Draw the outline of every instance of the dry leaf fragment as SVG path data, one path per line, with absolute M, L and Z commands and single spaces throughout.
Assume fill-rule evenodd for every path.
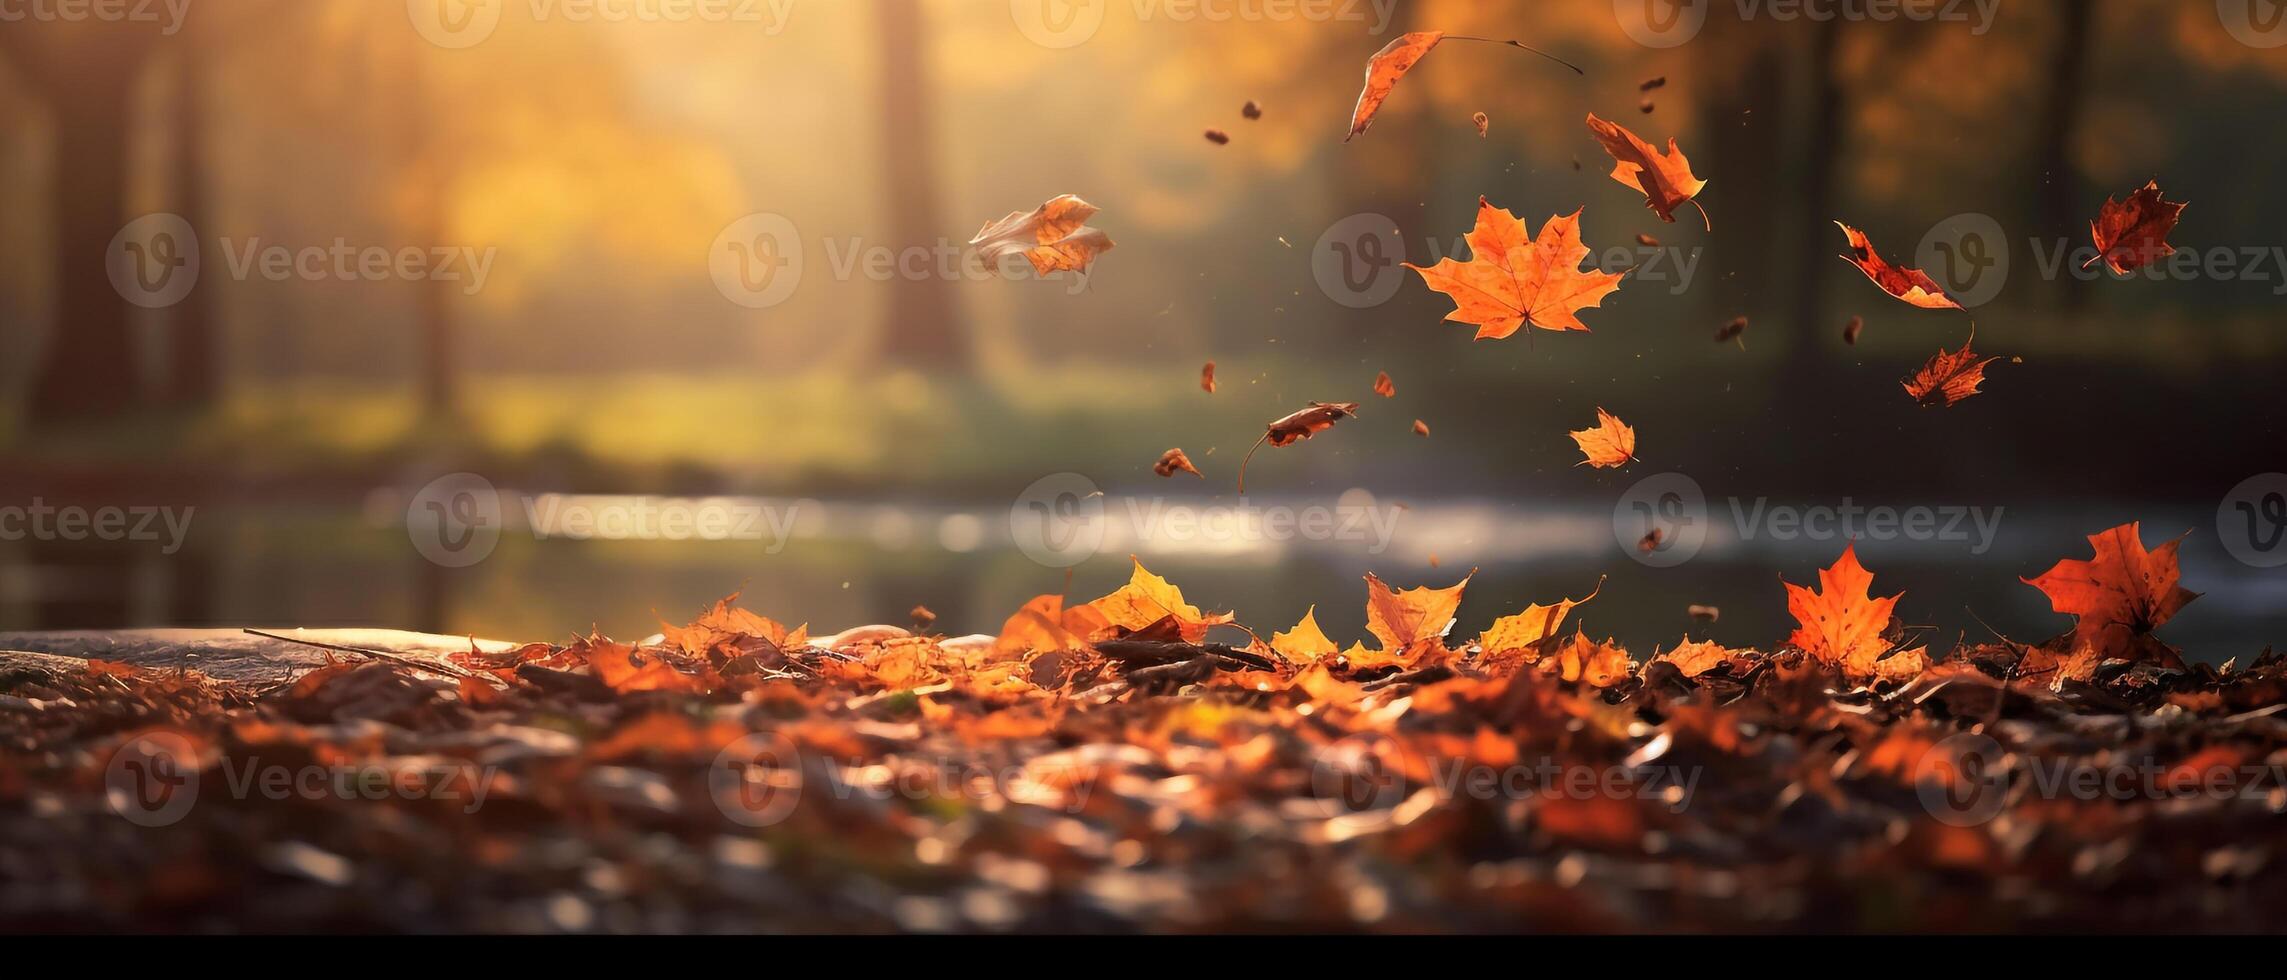
M 1427 437 L 1430 433 L 1430 429 L 1423 420 L 1417 419 L 1413 422 L 1412 429 L 1413 433 L 1419 436 Z
M 1656 552 L 1660 547 L 1664 537 L 1663 530 L 1655 526 L 1639 539 L 1637 545 L 1640 553 L 1649 554 Z
M 1050 594 L 1034 597 L 1005 621 L 991 648 L 991 656 L 996 660 L 1019 658 L 1029 654 L 1084 649 L 1091 640 L 1110 631 L 1106 617 L 1091 605 L 1067 607 L 1063 596 Z
M 1652 114 L 1655 110 L 1655 104 L 1653 99 L 1648 94 L 1640 99 L 1638 106 L 1640 113 L 1647 115 Z
M 1395 396 L 1394 384 L 1386 371 L 1382 371 L 1377 374 L 1372 390 L 1377 394 L 1386 398 Z
M 1581 465 L 1589 465 L 1599 468 L 1621 467 L 1634 458 L 1636 439 L 1634 430 L 1614 415 L 1598 406 L 1597 411 L 1597 426 L 1569 433 L 1586 457 Z
M 1477 340 L 1506 338 L 1527 324 L 1550 331 L 1587 330 L 1576 312 L 1599 305 L 1604 297 L 1617 290 L 1624 274 L 1581 269 L 1590 252 L 1580 238 L 1578 209 L 1572 215 L 1550 218 L 1535 237 L 1514 215 L 1481 197 L 1475 228 L 1466 236 L 1472 255 L 1467 263 L 1446 256 L 1430 269 L 1406 263 L 1421 276 L 1427 286 L 1452 298 L 1457 306 L 1445 320 L 1478 325 Z
M 1972 350 L 1974 326 L 1970 337 L 1958 352 L 1941 350 L 1913 375 L 1901 382 L 1906 392 L 1923 406 L 1949 406 L 1979 393 L 1985 367 L 1999 357 L 1989 357 L 1979 361 Z
M 1695 197 L 1708 183 L 1692 174 L 1689 162 L 1672 137 L 1664 154 L 1626 128 L 1602 119 L 1592 113 L 1587 116 L 1587 125 L 1617 163 L 1610 177 L 1622 184 L 1639 190 L 1647 196 L 1647 206 L 1667 222 L 1674 223 L 1673 211 L 1688 201 L 1698 207 Z M 1704 223 L 1712 229 L 1704 207 L 1700 207 Z M 1644 110 L 1650 111 L 1648 98 Z
M 1919 648 L 1890 655 L 1893 645 L 1885 638 L 1899 595 L 1876 599 L 1868 595 L 1874 577 L 1856 559 L 1854 545 L 1849 545 L 1834 565 L 1820 572 L 1818 591 L 1785 582 L 1789 610 L 1800 624 L 1787 643 L 1834 667 L 1856 683 L 1910 679 L 1927 667 L 1927 659 Z
M 1178 471 L 1187 472 L 1204 479 L 1204 474 L 1199 471 L 1181 448 L 1170 448 L 1153 465 L 1153 470 L 1159 477 L 1170 478 Z
M 1004 258 L 1014 255 L 1024 257 L 1040 276 L 1059 271 L 1086 272 L 1098 256 L 1114 247 L 1114 243 L 1105 232 L 1085 224 L 1099 209 L 1074 195 L 1059 195 L 1031 212 L 1013 212 L 996 222 L 987 223 L 968 244 L 979 252 L 988 268 L 998 271 Z
M 1242 107 L 1241 112 L 1244 118 L 1251 120 L 1259 120 L 1263 115 L 1263 109 L 1256 100 L 1248 100 Z
M 1442 652 L 1444 637 L 1451 627 L 1465 588 L 1474 574 L 1474 569 L 1453 586 L 1441 589 L 1424 586 L 1398 593 L 1370 572 L 1365 577 L 1368 586 L 1367 629 L 1380 642 L 1380 652 L 1397 661 L 1410 666 L 1432 652 Z
M 1474 113 L 1471 117 L 1481 139 L 1486 138 L 1489 132 L 1490 119 L 1486 113 L 1479 111 Z
M 1624 649 L 1610 639 L 1600 642 L 1591 641 L 1584 634 L 1576 633 L 1565 641 L 1547 658 L 1539 662 L 1540 669 L 1555 674 L 1565 681 L 1583 682 L 1595 687 L 1608 687 L 1634 675 L 1635 665 Z
M 1741 337 L 1749 326 L 1748 317 L 1741 315 L 1727 322 L 1719 328 L 1715 335 L 1715 342 L 1720 344 L 1732 341 Z
M 1661 247 L 1661 241 L 1655 237 L 1647 234 L 1637 234 L 1636 241 L 1643 247 L 1656 249 Z
M 1336 654 L 1340 648 L 1324 634 L 1314 618 L 1315 607 L 1313 605 L 1291 631 L 1274 633 L 1270 642 L 1272 650 L 1288 660 L 1299 665 L 1308 665 Z
M 1130 583 L 1086 606 L 1111 626 L 1132 631 L 1142 630 L 1171 617 L 1184 642 L 1198 643 L 1211 627 L 1232 622 L 1234 617 L 1228 613 L 1205 614 L 1198 607 L 1185 603 L 1181 591 L 1165 579 L 1151 573 L 1137 560 L 1131 557 L 1133 565 Z
M 909 613 L 913 631 L 917 633 L 925 631 L 935 623 L 937 615 L 925 606 L 917 604 Z
M 1408 32 L 1393 40 L 1369 59 L 1362 89 L 1354 110 L 1352 122 L 1344 143 L 1368 130 L 1376 113 L 1400 80 L 1423 58 L 1442 41 L 1448 39 L 1502 44 L 1537 54 L 1570 68 L 1577 74 L 1586 74 L 1578 67 L 1518 41 L 1447 34 L 1441 31 Z
M 1667 80 L 1665 76 L 1657 76 L 1640 83 L 1639 88 L 1640 92 L 1649 92 L 1663 87 L 1667 84 Z
M 1715 606 L 1694 604 L 1688 607 L 1687 613 L 1694 621 L 1702 623 L 1716 623 L 1720 617 L 1720 608 Z
M 2175 656 L 2149 634 L 2200 595 L 2180 587 L 2179 537 L 2147 552 L 2141 541 L 2139 523 L 2131 522 L 2088 537 L 2094 553 L 2091 560 L 2063 560 L 2037 578 L 2022 580 L 2048 595 L 2054 611 L 2074 615 L 2073 653 L 2065 665 L 2064 677 L 2086 680 L 2105 659 L 2170 660 Z
M 1573 609 L 1596 598 L 1604 584 L 1601 579 L 1589 594 L 1578 600 L 1561 599 L 1551 604 L 1529 604 L 1523 612 L 1497 619 L 1478 639 L 1478 645 L 1487 655 L 1526 650 L 1556 635 L 1566 618 Z
M 1941 286 L 1920 270 L 1895 266 L 1880 257 L 1865 234 L 1837 220 L 1836 225 L 1845 232 L 1852 253 L 1841 257 L 1856 266 L 1883 291 L 1913 306 L 1930 309 L 1962 309 L 1959 303 L 1946 294 Z
M 1846 344 L 1855 345 L 1863 329 L 1864 323 L 1862 317 L 1854 315 L 1846 324 L 1842 334 Z
M 1216 366 L 1214 361 L 1210 360 L 1205 363 L 1201 371 L 1200 384 L 1202 390 L 1211 394 L 1217 391 L 1216 375 Z
M 2123 202 L 2109 197 L 2091 224 L 2092 238 L 2099 254 L 2083 264 L 2084 270 L 2102 260 L 2116 274 L 2126 274 L 2177 251 L 2165 240 L 2178 223 L 2188 202 L 2171 202 L 2164 200 L 2155 180 L 2131 193 Z
M 1217 145 L 1227 145 L 1230 141 L 1229 135 L 1222 130 L 1209 128 L 1205 131 L 1204 136 L 1208 141 Z
M 1357 403 L 1329 403 L 1313 402 L 1309 407 L 1269 423 L 1264 434 L 1243 458 L 1240 470 L 1238 490 L 1244 493 L 1246 467 L 1253 454 L 1266 442 L 1274 448 L 1281 448 L 1308 438 L 1330 427 L 1341 419 L 1356 417 Z

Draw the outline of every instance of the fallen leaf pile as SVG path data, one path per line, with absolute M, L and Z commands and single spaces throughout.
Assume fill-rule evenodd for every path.
M 1854 550 L 1786 597 L 1801 629 L 1773 650 L 1690 640 L 1640 658 L 1580 628 L 1599 591 L 1504 612 L 1474 640 L 1453 635 L 1468 582 L 1405 589 L 1366 579 L 1367 640 L 1342 646 L 1308 613 L 1287 631 L 1249 631 L 1141 567 L 1113 594 L 1081 605 L 1041 595 L 992 635 L 950 637 L 876 625 L 818 637 L 725 603 L 640 644 L 595 637 L 420 662 L 355 654 L 274 687 L 103 662 L 0 660 L 0 926 L 16 930 L 831 931 L 1622 930 L 2276 930 L 2285 924 L 2287 665 L 2274 653 L 2222 670 L 2151 657 L 2152 634 L 2192 598 L 2175 583 L 2174 543 L 2146 553 L 2132 524 L 2092 538 L 2097 553 L 2032 580 L 2079 623 L 2050 644 L 1964 644 L 1933 660 L 1896 620 L 1900 596 L 1874 597 Z M 2145 773 L 2134 792 L 2069 796 L 2043 781 L 2076 769 Z M 170 821 L 136 827 L 120 814 L 169 803 L 196 794 Z

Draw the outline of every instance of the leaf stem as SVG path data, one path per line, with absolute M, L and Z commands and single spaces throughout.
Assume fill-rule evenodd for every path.
M 1446 39 L 1451 40 L 1474 41 L 1512 46 L 1535 54 L 1571 69 L 1578 75 L 1585 76 L 1585 70 L 1572 63 L 1547 52 L 1515 40 L 1501 39 L 1478 36 L 1460 35 L 1447 35 Z

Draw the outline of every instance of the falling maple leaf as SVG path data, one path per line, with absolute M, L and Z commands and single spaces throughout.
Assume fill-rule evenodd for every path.
M 1478 325 L 1477 340 L 1506 338 L 1526 324 L 1552 331 L 1588 331 L 1576 312 L 1600 305 L 1603 298 L 1617 290 L 1624 274 L 1581 269 L 1590 252 L 1580 239 L 1579 210 L 1568 216 L 1550 218 L 1535 238 L 1514 215 L 1481 197 L 1475 227 L 1466 237 L 1472 256 L 1466 264 L 1447 256 L 1428 269 L 1407 263 L 1430 288 L 1451 297 L 1457 306 L 1445 320 Z
M 1306 439 L 1330 427 L 1341 419 L 1356 417 L 1357 403 L 1330 403 L 1312 402 L 1310 407 L 1273 421 L 1266 426 L 1266 432 L 1243 458 L 1239 473 L 1238 490 L 1244 494 L 1246 468 L 1254 452 L 1267 442 L 1272 448 L 1281 448 Z
M 1336 654 L 1340 648 L 1325 635 L 1315 620 L 1313 605 L 1292 630 L 1274 633 L 1269 645 L 1274 652 L 1299 665 L 1307 665 Z
M 1595 598 L 1601 591 L 1603 583 L 1601 579 L 1594 590 L 1581 599 L 1561 599 L 1551 604 L 1531 604 L 1522 612 L 1498 619 L 1478 638 L 1478 646 L 1487 653 L 1500 653 L 1524 650 L 1556 635 L 1568 614 L 1575 608 Z
M 1989 357 L 1979 361 L 1972 350 L 1974 326 L 1970 337 L 1959 351 L 1948 352 L 1942 349 L 1912 376 L 1902 382 L 1905 391 L 1923 406 L 1940 405 L 1949 406 L 1979 393 L 1985 367 L 1999 357 Z
M 2109 197 L 2091 224 L 2092 238 L 2099 254 L 2083 263 L 2083 270 L 2103 261 L 2114 273 L 2124 275 L 2177 251 L 2165 239 L 2177 225 L 2188 202 L 2171 202 L 2164 200 L 2155 180 L 2131 193 L 2123 202 Z
M 1611 468 L 1623 466 L 1634 458 L 1636 438 L 1633 428 L 1599 406 L 1597 412 L 1597 425 L 1587 429 L 1573 431 L 1569 433 L 1586 457 L 1582 464 L 1600 468 Z
M 1380 644 L 1380 652 L 1401 663 L 1415 664 L 1430 654 L 1443 652 L 1443 638 L 1452 626 L 1465 588 L 1475 573 L 1474 569 L 1453 586 L 1441 589 L 1424 586 L 1398 593 L 1370 572 L 1365 577 L 1368 587 L 1367 628 Z
M 1372 389 L 1375 393 L 1385 398 L 1394 397 L 1395 391 L 1393 382 L 1387 372 L 1383 371 L 1378 373 Z
M 1133 567 L 1129 583 L 1087 605 L 1110 626 L 1130 630 L 1142 630 L 1171 616 L 1185 642 L 1199 642 L 1211 627 L 1231 623 L 1234 618 L 1229 613 L 1208 614 L 1184 601 L 1181 591 L 1165 579 L 1150 572 L 1131 556 Z
M 2037 578 L 2022 580 L 2048 595 L 2054 611 L 2076 616 L 2072 647 L 2059 679 L 2088 679 L 2105 659 L 2176 661 L 2175 654 L 2149 634 L 2200 595 L 2180 587 L 2179 537 L 2147 552 L 2141 541 L 2139 523 L 2131 522 L 2088 537 L 2093 553 L 2092 560 L 2063 560 Z
M 1205 363 L 1201 371 L 1200 385 L 1203 391 L 1212 394 L 1217 391 L 1216 372 L 1216 366 L 1214 361 L 1210 360 Z
M 1004 258 L 1015 254 L 1026 259 L 1040 276 L 1059 271 L 1073 271 L 1085 274 L 1099 255 L 1114 248 L 1114 243 L 1104 231 L 1085 225 L 1100 209 L 1074 195 L 1059 195 L 1031 212 L 1013 212 L 996 222 L 988 222 L 968 244 L 979 252 L 988 268 L 998 271 Z
M 1443 41 L 1449 39 L 1502 44 L 1534 53 L 1572 69 L 1578 74 L 1585 74 L 1580 68 L 1518 41 L 1448 34 L 1441 31 L 1408 32 L 1393 40 L 1368 60 L 1364 83 L 1353 113 L 1352 124 L 1343 142 L 1347 142 L 1368 130 L 1376 113 L 1401 79 Z
M 1624 127 L 1589 113 L 1586 123 L 1604 148 L 1617 161 L 1611 177 L 1622 184 L 1639 190 L 1647 196 L 1647 206 L 1667 222 L 1674 223 L 1673 210 L 1688 202 L 1698 206 L 1695 197 L 1708 183 L 1692 174 L 1689 162 L 1672 137 L 1665 154 Z M 1711 230 L 1711 222 L 1702 206 L 1703 223 Z
M 1153 465 L 1153 472 L 1162 477 L 1172 477 L 1177 471 L 1188 472 L 1203 479 L 1205 475 L 1196 468 L 1180 448 L 1170 448 Z
M 1841 257 L 1856 266 L 1883 291 L 1913 306 L 1930 309 L 1963 309 L 1934 280 L 1920 270 L 1895 266 L 1880 257 L 1865 234 L 1837 220 L 1836 225 L 1845 232 L 1852 253 Z
M 1856 560 L 1854 544 L 1848 546 L 1834 565 L 1820 572 L 1818 591 L 1785 582 L 1789 611 L 1800 624 L 1786 642 L 1816 659 L 1839 669 L 1847 678 L 1860 683 L 1911 679 L 1929 665 L 1920 647 L 1890 655 L 1893 645 L 1886 637 L 1896 603 L 1903 594 L 1877 599 L 1868 595 L 1874 577 Z
M 1110 625 L 1105 616 L 1091 605 L 1067 607 L 1063 595 L 1050 594 L 1034 597 L 1005 621 L 990 650 L 995 659 L 1021 658 L 1025 654 L 1084 649 L 1092 639 L 1109 632 Z

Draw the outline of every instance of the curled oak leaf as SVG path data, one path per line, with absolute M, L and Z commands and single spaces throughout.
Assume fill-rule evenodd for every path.
M 1394 383 L 1386 371 L 1378 372 L 1372 388 L 1375 394 L 1386 398 L 1394 397 L 1395 392 Z
M 1210 360 L 1205 363 L 1201 371 L 1200 384 L 1203 391 L 1212 394 L 1217 391 L 1216 372 L 1216 366 L 1214 361 Z
M 1164 478 L 1172 477 L 1178 471 L 1188 472 L 1204 479 L 1204 474 L 1194 466 L 1181 448 L 1170 448 L 1153 465 L 1154 473 Z
M 1945 293 L 1942 287 L 1920 270 L 1895 266 L 1880 257 L 1865 234 L 1837 220 L 1837 225 L 1846 235 L 1852 253 L 1841 257 L 1857 267 L 1882 290 L 1910 305 L 1930 309 L 1962 309 L 1958 302 Z
M 1369 592 L 1367 607 L 1367 628 L 1380 644 L 1379 653 L 1389 660 L 1410 667 L 1432 654 L 1444 652 L 1443 639 L 1452 626 L 1466 586 L 1475 573 L 1474 569 L 1454 585 L 1446 588 L 1420 587 L 1402 592 L 1395 591 L 1370 572 L 1365 577 Z
M 1423 420 L 1417 419 L 1413 422 L 1412 431 L 1418 436 L 1426 437 L 1430 435 L 1430 429 Z
M 1604 583 L 1601 579 L 1595 589 L 1581 600 L 1561 599 L 1551 604 L 1530 604 L 1523 612 L 1498 619 L 1478 638 L 1478 647 L 1488 655 L 1527 650 L 1556 635 L 1568 614 L 1575 608 L 1595 598 L 1599 594 Z
M 1357 403 L 1332 403 L 1312 402 L 1310 407 L 1273 421 L 1266 426 L 1266 432 L 1251 448 L 1243 459 L 1239 474 L 1238 490 L 1244 494 L 1246 468 L 1253 454 L 1266 442 L 1274 448 L 1282 448 L 1308 438 L 1330 427 L 1343 418 L 1356 418 Z
M 1090 606 L 1067 607 L 1063 595 L 1050 594 L 1034 597 L 1005 621 L 991 647 L 992 660 L 1007 660 L 1032 654 L 1085 649 L 1093 638 L 1113 632 L 1105 616 Z
M 2176 251 L 2165 239 L 2177 225 L 2188 202 L 2171 202 L 2164 200 L 2155 180 L 2133 192 L 2123 202 L 2108 197 L 2097 218 L 2091 222 L 2091 235 L 2099 254 L 2083 263 L 2083 270 L 2103 261 L 2115 274 L 2128 274 Z
M 1920 647 L 1892 654 L 1893 645 L 1886 637 L 1899 595 L 1874 599 L 1868 595 L 1874 576 L 1859 563 L 1852 543 L 1833 566 L 1820 572 L 1818 591 L 1786 582 L 1789 611 L 1800 624 L 1786 642 L 1821 662 L 1839 669 L 1847 679 L 1867 685 L 1879 680 L 1907 681 L 1929 665 Z
M 1040 276 L 1064 270 L 1085 274 L 1098 256 L 1114 247 L 1114 243 L 1104 231 L 1085 225 L 1100 209 L 1074 195 L 1059 195 L 1030 212 L 1013 212 L 998 221 L 987 223 L 968 244 L 980 254 L 989 269 L 1000 271 L 1002 261 L 1009 256 L 1022 256 Z
M 1211 627 L 1231 623 L 1235 617 L 1228 613 L 1208 614 L 1185 602 L 1179 589 L 1166 580 L 1150 572 L 1131 556 L 1133 567 L 1129 583 L 1087 605 L 1113 628 L 1135 631 L 1143 630 L 1171 616 L 1183 642 L 1198 643 Z
M 1551 217 L 1535 237 L 1511 212 L 1495 207 L 1482 196 L 1474 229 L 1465 237 L 1472 253 L 1468 263 L 1447 257 L 1427 269 L 1407 262 L 1406 267 L 1420 274 L 1427 287 L 1451 297 L 1457 306 L 1445 320 L 1478 325 L 1477 340 L 1506 338 L 1527 324 L 1550 331 L 1588 331 L 1576 312 L 1600 305 L 1603 298 L 1617 290 L 1625 274 L 1581 269 L 1590 254 L 1579 233 L 1580 209 L 1568 216 Z
M 1692 174 L 1689 162 L 1673 137 L 1664 153 L 1624 127 L 1589 113 L 1586 124 L 1617 164 L 1610 176 L 1619 183 L 1639 190 L 1647 196 L 1647 206 L 1667 222 L 1674 223 L 1674 209 L 1688 202 L 1698 207 L 1695 197 L 1708 183 Z M 1710 231 L 1712 226 L 1704 207 L 1699 207 L 1704 223 Z M 1645 111 L 1649 111 L 1648 97 Z
M 2063 560 L 2037 578 L 2022 580 L 2048 595 L 2054 611 L 2076 616 L 2071 653 L 2058 680 L 2093 678 L 2097 666 L 2108 659 L 2153 660 L 2172 664 L 2180 658 L 2149 634 L 2200 595 L 2180 587 L 2179 537 L 2147 552 L 2141 541 L 2139 523 L 2131 522 L 2088 537 L 2094 553 L 2091 560 Z
M 1906 392 L 1923 406 L 1949 406 L 1979 393 L 1985 367 L 1999 357 L 1989 357 L 1979 361 L 1972 350 L 1974 326 L 1970 337 L 1959 351 L 1946 351 L 1942 349 L 1912 376 L 1901 382 Z
M 693 657 L 710 657 L 718 660 L 736 656 L 761 648 L 783 650 L 804 647 L 809 641 L 806 624 L 790 629 L 773 620 L 736 607 L 739 594 L 735 593 L 718 601 L 688 627 L 677 627 L 663 622 L 661 631 L 665 644 Z
M 1584 454 L 1584 460 L 1579 465 L 1588 465 L 1598 468 L 1613 468 L 1622 466 L 1634 459 L 1636 436 L 1633 428 L 1602 408 L 1597 407 L 1597 425 L 1593 428 L 1571 431 L 1570 435 Z
M 1378 110 L 1400 80 L 1443 40 L 1473 41 L 1505 45 L 1534 53 L 1572 69 L 1577 74 L 1586 74 L 1578 67 L 1518 41 L 1450 34 L 1440 31 L 1407 32 L 1395 39 L 1370 58 L 1367 64 L 1365 78 L 1345 143 L 1366 131 Z
M 1325 635 L 1315 620 L 1313 605 L 1291 631 L 1273 633 L 1270 643 L 1271 650 L 1297 665 L 1309 665 L 1334 655 L 1339 651 L 1339 647 Z
M 1586 683 L 1594 687 L 1609 687 L 1634 675 L 1636 667 L 1627 652 L 1610 639 L 1600 642 L 1589 640 L 1586 635 L 1576 632 L 1538 662 L 1539 670 L 1556 675 L 1567 681 Z

